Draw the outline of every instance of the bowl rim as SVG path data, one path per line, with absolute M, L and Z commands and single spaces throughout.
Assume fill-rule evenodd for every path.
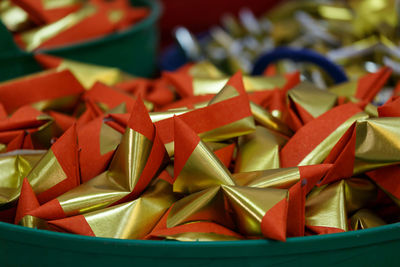
M 302 253 L 314 253 L 318 251 L 329 251 L 349 249 L 400 240 L 400 223 L 397 223 L 361 230 L 315 236 L 296 237 L 288 238 L 286 242 L 263 239 L 256 240 L 188 242 L 161 240 L 133 240 L 85 236 L 66 233 L 62 233 L 29 228 L 4 222 L 0 222 L 0 244 L 9 241 L 29 244 L 37 246 L 50 247 L 54 249 L 74 251 L 80 253 L 102 253 L 122 255 L 133 257 L 141 257 L 164 258 L 167 256 L 164 254 L 172 249 L 179 249 L 181 253 L 167 254 L 171 258 L 190 258 L 195 254 L 196 257 L 210 257 L 219 258 L 227 256 L 237 258 L 247 256 L 267 256 L 290 255 Z M 160 253 L 155 253 L 153 249 L 157 249 Z

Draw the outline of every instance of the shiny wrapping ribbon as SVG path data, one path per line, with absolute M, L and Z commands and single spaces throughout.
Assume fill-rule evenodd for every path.
M 360 100 L 365 100 L 363 101 L 371 102 L 390 76 L 392 71 L 387 67 L 383 67 L 378 71 L 374 73 L 368 74 L 358 79 L 358 81 L 352 81 L 335 86 L 328 91 L 335 93 L 339 96 L 350 98 L 354 97 Z
M 379 28 L 378 25 L 383 22 L 389 25 L 395 26 L 398 22 L 395 9 L 393 7 L 393 1 L 384 1 L 377 5 L 372 2 L 374 1 L 353 1 L 351 4 L 352 7 L 357 10 L 357 15 L 354 22 L 354 29 L 357 34 L 371 31 L 371 29 Z M 370 15 L 373 14 L 373 16 Z
M 361 209 L 353 215 L 350 219 L 351 228 L 354 230 L 365 229 L 381 226 L 386 224 L 382 219 L 371 211 L 366 209 Z
M 3 206 L 17 200 L 20 193 L 21 188 L 24 177 L 26 177 L 35 165 L 41 158 L 46 151 L 34 150 L 15 150 L 12 152 L 6 153 L 2 153 L 0 157 L 1 174 L 0 183 L 0 206 Z
M 330 91 L 321 90 L 311 83 L 307 82 L 302 82 L 294 88 L 288 91 L 288 102 L 289 124 L 293 130 L 297 130 L 307 123 L 313 120 L 334 107 L 336 105 L 337 97 L 335 94 L 328 92 Z
M 174 85 L 176 91 L 183 97 L 206 94 L 215 94 L 220 91 L 229 79 L 229 78 L 216 71 L 206 63 L 202 63 L 201 71 L 194 68 L 201 69 L 197 66 L 186 66 L 181 68 L 176 72 L 166 72 L 162 75 Z M 247 92 L 251 92 L 263 90 L 270 90 L 284 87 L 288 82 L 284 76 L 271 77 L 259 76 L 244 76 L 243 79 L 244 87 Z
M 187 125 L 180 118 L 175 118 L 175 155 L 174 172 L 175 180 L 173 186 L 174 192 L 190 194 L 177 202 L 170 210 L 166 223 L 166 228 L 170 228 L 193 221 L 204 220 L 210 220 L 228 227 L 232 227 L 232 217 L 236 223 L 239 233 L 250 236 L 264 235 L 275 239 L 284 240 L 286 235 L 286 224 L 288 189 L 244 187 L 236 185 L 231 174 L 219 160 Z M 273 230 L 270 225 L 275 220 L 279 220 L 282 224 L 279 229 Z M 225 211 L 226 200 L 230 208 L 232 215 Z M 269 215 L 271 210 L 275 211 Z
M 280 227 L 285 227 L 287 208 L 287 203 L 288 191 L 284 189 L 265 188 L 267 189 L 233 186 L 222 186 L 220 187 L 212 187 L 192 194 L 182 199 L 175 203 L 170 212 L 167 221 L 167 228 L 174 227 L 183 223 L 200 220 L 209 220 L 220 223 L 228 228 L 232 226 L 230 215 L 223 212 L 224 208 L 224 200 L 227 200 L 232 211 L 232 215 L 239 233 L 249 236 L 259 236 L 263 234 L 267 237 L 275 239 L 284 240 L 286 233 L 285 229 L 273 230 L 270 227 L 268 220 L 277 220 L 281 223 Z M 275 218 L 265 218 L 274 207 L 279 208 L 279 213 L 274 215 Z
M 49 222 L 50 224 L 73 233 L 102 237 L 107 237 L 127 239 L 137 239 L 144 238 L 152 229 L 175 199 L 172 193 L 171 186 L 166 182 L 162 180 L 157 180 L 136 200 L 126 202 L 118 205 L 83 214 Z
M 291 136 L 294 134 L 293 133 L 289 127 L 278 118 L 276 118 L 281 116 L 275 116 L 274 117 L 273 112 L 269 112 L 262 107 L 250 101 L 250 105 L 251 109 L 254 119 L 256 122 L 264 127 L 280 133 L 285 136 Z
M 223 72 L 222 72 L 214 65 L 208 61 L 201 61 L 195 64 L 190 64 L 184 67 L 180 68 L 180 71 L 184 71 L 194 77 L 207 78 L 220 78 L 226 76 Z
M 344 177 L 348 177 L 381 167 L 398 164 L 400 159 L 398 137 L 399 118 L 395 117 L 383 117 L 381 118 L 374 118 L 357 121 L 345 134 L 332 150 L 330 154 L 325 162 L 330 163 L 334 163 L 334 166 L 324 179 L 322 183 L 329 183 Z M 385 150 L 381 149 L 385 146 Z
M 111 160 L 115 150 L 121 142 L 122 134 L 117 130 L 106 122 L 107 117 L 100 116 L 81 127 L 78 131 L 78 140 L 80 151 L 80 158 L 79 156 L 82 182 L 85 182 L 100 174 L 106 170 Z M 88 162 L 92 162 L 89 165 Z
M 395 165 L 381 168 L 367 172 L 367 176 L 373 180 L 377 185 L 381 189 L 391 198 L 396 205 L 400 206 L 400 188 L 397 182 L 397 178 L 400 173 L 400 165 Z
M 135 77 L 137 78 L 124 78 L 122 81 L 115 84 L 115 87 L 119 88 L 134 95 L 134 96 L 141 97 L 146 100 L 158 107 L 164 106 L 170 103 L 175 100 L 175 95 L 173 91 L 169 85 L 162 77 L 154 80 L 150 79 L 141 78 Z
M 55 219 L 69 215 L 81 214 L 107 207 L 120 201 L 125 201 L 137 198 L 147 185 L 157 174 L 159 169 L 163 164 L 165 151 L 163 146 L 157 135 L 143 102 L 138 100 L 134 107 L 128 126 L 112 159 L 108 170 L 80 185 L 42 206 L 36 211 L 35 215 L 49 219 Z M 48 217 L 49 211 L 54 210 L 59 211 Z
M 160 229 L 150 232 L 152 233 L 145 238 L 148 239 L 163 239 L 183 241 L 231 241 L 240 240 L 244 238 L 236 233 L 222 226 L 212 222 L 206 222 L 202 221 L 200 222 L 192 222 L 175 227 L 166 229 Z
M 363 96 L 357 99 L 357 91 L 344 100 L 332 91 L 321 92 L 308 83 L 294 84 L 298 77 L 294 74 L 290 84 L 264 95 L 269 89 L 250 93 L 246 91 L 240 73 L 233 75 L 217 94 L 183 99 L 172 108 L 148 112 L 153 108 L 152 103 L 144 103 L 129 91 L 108 86 L 121 81 L 111 69 L 100 69 L 95 66 L 70 64 L 54 57 L 40 56 L 41 63 L 55 70 L 5 83 L 8 89 L 26 90 L 21 81 L 46 75 L 39 84 L 62 73 L 79 84 L 79 89 L 67 94 L 37 99 L 33 97 L 26 103 L 16 97 L 16 104 L 2 103 L 0 107 L 0 141 L 3 151 L 14 150 L 0 155 L 0 167 L 5 170 L 0 178 L 1 220 L 4 213 L 16 208 L 14 223 L 29 227 L 103 237 L 138 239 L 170 239 L 184 241 L 236 240 L 250 238 L 266 238 L 284 241 L 287 237 L 304 236 L 306 232 L 315 234 L 332 233 L 378 226 L 395 220 L 381 212 L 374 214 L 382 203 L 390 203 L 395 209 L 400 202 L 400 191 L 396 181 L 400 160 L 397 143 L 400 138 L 395 96 L 380 108 L 367 114 L 366 100 L 382 86 L 382 71 L 362 80 Z M 205 62 L 187 68 L 192 76 L 220 78 L 221 74 Z M 76 78 L 81 67 L 93 74 L 87 84 Z M 37 148 L 47 143 L 50 148 L 46 151 L 35 150 L 29 153 L 13 149 L 30 147 Z M 289 112 L 300 123 L 298 128 L 286 125 Z M 58 104 L 65 97 L 72 97 L 77 104 Z M 272 115 L 274 110 L 282 111 L 281 116 Z M 96 81 L 111 82 L 107 86 Z M 257 96 L 264 100 L 254 102 Z
M 81 6 L 82 2 L 81 0 L 61 0 L 57 1 L 45 0 L 41 0 L 37 1 L 33 0 L 11 0 L 12 3 L 24 9 L 29 15 L 30 19 L 32 19 L 35 23 L 39 24 L 46 23 L 50 23 L 58 20 L 72 12 L 76 10 Z
M 243 81 L 245 88 L 247 92 L 251 92 L 278 88 L 285 86 L 286 79 L 280 76 L 276 77 L 252 76 L 254 77 L 248 76 L 244 76 Z M 193 95 L 210 94 L 215 94 L 219 92 L 224 85 L 228 80 L 228 78 L 217 78 L 213 79 L 207 78 L 193 78 Z
M 25 227 L 33 228 L 50 230 L 54 230 L 48 225 L 47 221 L 37 217 L 30 215 L 29 213 L 40 206 L 39 202 L 28 180 L 24 177 L 22 184 L 19 197 L 18 202 L 15 219 L 15 224 L 21 225 Z
M 178 117 L 192 126 L 196 133 L 198 133 L 204 141 L 220 141 L 247 134 L 254 131 L 255 127 L 247 96 L 244 91 L 240 73 L 232 77 L 221 92 L 212 99 L 206 107 L 196 109 L 189 112 L 184 112 Z M 173 132 L 173 118 L 168 118 L 154 123 L 160 134 L 160 138 L 166 146 L 169 155 L 173 155 L 173 143 L 174 139 Z M 173 111 L 170 115 L 172 117 Z
M 400 118 L 378 118 L 374 119 L 369 119 L 365 121 L 356 122 L 355 132 L 356 131 L 355 157 L 353 174 L 357 174 L 366 171 L 370 169 L 393 164 L 400 162 L 400 145 L 398 136 L 399 132 L 400 122 Z M 378 148 L 382 147 L 388 148 L 384 152 Z
M 31 51 L 43 46 L 47 43 L 51 44 L 53 39 L 61 33 L 71 28 L 78 26 L 80 22 L 84 21 L 84 20 L 96 15 L 97 11 L 95 6 L 89 5 L 85 5 L 85 7 L 58 20 L 50 24 L 41 27 L 37 29 L 33 29 L 16 36 L 17 43 L 21 43 L 27 51 Z
M 101 66 L 90 64 L 83 63 L 71 60 L 58 58 L 57 57 L 41 54 L 36 54 L 35 58 L 44 68 L 49 69 L 56 69 L 60 71 L 68 69 L 86 89 L 90 89 L 96 82 L 101 82 L 107 85 L 111 86 L 123 81 L 130 76 L 124 73 L 120 70 L 116 68 Z
M 0 142 L 6 147 L 2 148 L 6 151 L 11 151 L 17 149 L 48 149 L 51 145 L 52 139 L 59 136 L 62 132 L 58 125 L 55 122 L 53 118 L 45 114 L 30 106 L 23 106 L 17 110 L 8 118 L 0 122 Z
M 377 193 L 376 187 L 369 180 L 357 178 L 352 178 L 344 180 L 314 189 L 307 197 L 306 204 L 306 226 L 314 232 L 318 234 L 341 232 L 348 231 L 348 215 L 357 210 L 366 207 L 367 205 L 375 200 Z
M 41 203 L 46 202 L 75 187 L 80 184 L 79 164 L 78 157 L 78 146 L 76 128 L 74 125 L 64 133 L 43 156 L 26 176 Z
M 298 165 L 305 165 L 318 164 L 324 161 L 330 151 L 335 145 L 346 131 L 352 125 L 354 121 L 368 118 L 367 114 L 361 111 L 357 105 L 350 103 L 344 105 L 338 106 L 332 109 L 300 128 L 296 133 L 286 144 L 282 149 L 280 153 L 282 167 L 290 167 Z
M 255 132 L 251 134 L 240 137 L 238 141 L 239 143 L 237 156 L 235 164 L 235 172 L 244 172 L 280 168 L 279 152 L 280 148 L 285 144 L 287 140 L 286 138 L 263 127 L 257 126 Z
M 400 103 L 400 98 L 399 96 L 395 96 L 390 99 L 383 105 L 379 107 L 378 108 L 378 112 L 380 117 L 400 117 L 400 109 L 399 111 L 398 106 Z
M 233 176 L 234 180 L 238 185 L 260 188 L 273 188 L 288 189 L 289 191 L 288 213 L 287 220 L 287 236 L 304 236 L 305 220 L 305 204 L 306 196 L 316 184 L 327 172 L 332 166 L 328 164 L 322 164 L 320 165 L 315 165 L 265 170 L 239 173 L 235 173 Z
M 372 1 L 357 1 L 359 0 L 348 3 L 344 3 L 336 1 L 321 3 L 317 1 L 303 2 L 290 1 L 281 4 L 270 10 L 265 16 L 272 24 L 271 29 L 266 31 L 271 35 L 275 45 L 284 44 L 288 44 L 312 48 L 327 55 L 331 59 L 338 63 L 343 64 L 347 72 L 351 76 L 353 74 L 371 72 L 368 65 L 364 66 L 364 64 L 373 58 L 375 63 L 382 64 L 382 51 L 377 48 L 377 43 L 385 44 L 386 48 L 390 46 L 385 43 L 380 41 L 382 37 L 393 41 L 398 40 L 399 36 L 396 27 L 398 22 L 397 5 L 396 1 L 388 0 L 378 2 Z
M 40 101 L 54 99 L 79 94 L 85 90 L 80 83 L 75 78 L 70 71 L 66 70 L 62 71 L 50 70 L 35 74 L 0 83 L 0 98 L 3 105 L 8 113 L 12 112 L 23 105 L 32 104 Z M 31 89 L 35 87 L 35 91 Z M 53 89 L 57 87 L 57 91 Z
M 92 88 L 83 95 L 83 98 L 94 103 L 99 107 L 102 107 L 107 110 L 112 109 L 124 103 L 127 111 L 130 113 L 135 102 L 134 98 L 124 93 L 105 85 L 101 83 L 96 83 Z

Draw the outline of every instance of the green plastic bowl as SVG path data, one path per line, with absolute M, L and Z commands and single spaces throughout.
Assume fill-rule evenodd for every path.
M 123 31 L 111 34 L 104 37 L 93 39 L 79 43 L 52 49 L 42 49 L 40 52 L 74 60 L 95 64 L 120 68 L 124 71 L 138 76 L 149 77 L 155 74 L 156 68 L 156 59 L 158 47 L 158 29 L 157 25 L 161 12 L 161 6 L 157 0 L 131 0 L 132 4 L 139 6 L 148 6 L 151 10 L 149 16 L 132 27 Z M 0 23 L 0 81 L 6 80 L 39 71 L 41 68 L 34 59 L 32 53 L 21 50 L 14 42 L 11 33 L 7 31 L 4 25 Z
M 257 240 L 214 242 L 147 241 L 143 240 L 126 240 L 90 237 L 32 229 L 0 222 L 0 266 L 7 266 L 71 266 L 75 265 L 106 266 L 176 266 L 272 266 L 329 266 L 333 265 L 348 266 L 398 266 L 398 252 L 400 248 L 400 223 L 393 224 L 370 229 L 327 235 L 290 238 L 285 243 L 267 240 Z

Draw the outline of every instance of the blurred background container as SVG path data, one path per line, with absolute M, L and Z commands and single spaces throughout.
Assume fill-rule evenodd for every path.
M 220 0 L 215 1 L 203 0 L 163 0 L 162 2 L 164 11 L 161 20 L 160 26 L 162 45 L 164 47 L 174 42 L 172 31 L 176 26 L 181 25 L 186 27 L 191 31 L 195 33 L 200 33 L 208 30 L 211 26 L 220 24 L 222 14 L 229 13 L 237 15 L 241 8 L 246 7 L 250 9 L 257 16 L 261 15 L 278 3 L 283 2 L 280 0 Z
M 156 71 L 157 55 L 159 41 L 158 22 L 161 12 L 161 7 L 159 2 L 155 0 L 131 0 L 132 4 L 136 6 L 145 6 L 151 9 L 149 16 L 128 29 L 120 32 L 113 33 L 105 37 L 98 38 L 75 44 L 52 49 L 40 50 L 40 52 L 89 63 L 114 67 L 117 67 L 128 73 L 139 76 L 148 77 L 154 75 Z M 35 72 L 41 69 L 34 59 L 32 53 L 21 50 L 15 43 L 10 32 L 0 22 L 0 81 L 9 79 Z

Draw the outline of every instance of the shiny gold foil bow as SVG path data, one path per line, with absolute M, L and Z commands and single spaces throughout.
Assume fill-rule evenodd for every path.
M 260 188 L 273 188 L 288 189 L 289 195 L 287 223 L 287 236 L 304 236 L 305 227 L 304 223 L 305 217 L 305 202 L 306 196 L 327 172 L 333 165 L 328 164 L 322 164 L 318 165 L 313 165 L 287 168 L 283 168 L 237 173 L 233 174 L 233 178 L 236 183 L 241 186 Z
M 78 160 L 78 151 L 75 125 L 68 130 L 53 144 L 47 152 L 39 151 L 16 150 L 10 153 L 4 154 L 4 164 L 11 164 L 3 172 L 5 176 L 3 182 L 6 187 L 2 189 L 4 197 L 2 204 L 10 203 L 16 200 L 19 196 L 22 183 L 22 179 L 26 177 L 32 186 L 40 201 L 44 202 L 76 186 L 80 183 Z M 50 139 L 54 137 L 54 132 L 48 131 L 49 125 L 45 124 L 41 127 L 45 130 L 40 129 L 31 135 L 31 139 L 36 142 Z
M 137 198 L 150 182 L 157 174 L 164 162 L 165 152 L 164 148 L 156 133 L 143 102 L 139 99 L 135 105 L 133 112 L 120 144 L 117 149 L 109 166 L 108 170 L 67 192 L 41 207 L 36 211 L 35 216 L 47 219 L 55 219 L 73 215 L 86 213 L 107 207 L 113 204 L 119 203 Z M 54 212 L 52 215 L 50 211 Z
M 288 190 L 284 189 L 247 187 L 236 185 L 229 171 L 187 125 L 178 118 L 175 118 L 175 161 L 174 170 L 175 180 L 173 186 L 175 192 L 189 195 L 176 202 L 170 210 L 166 223 L 168 229 L 188 222 L 202 220 L 210 220 L 231 228 L 234 220 L 240 234 L 251 236 L 258 236 L 262 234 L 267 237 L 282 240 L 286 239 L 286 222 Z M 279 228 L 273 228 L 271 224 L 275 219 L 280 222 Z M 271 210 L 276 211 L 269 215 Z
M 357 105 L 350 103 L 338 106 L 321 115 L 317 118 L 311 121 L 299 129 L 285 145 L 280 152 L 281 167 L 285 167 L 302 166 L 322 163 L 328 156 L 333 147 L 336 145 L 343 135 L 352 125 L 355 121 L 368 118 L 368 115 L 361 110 Z

